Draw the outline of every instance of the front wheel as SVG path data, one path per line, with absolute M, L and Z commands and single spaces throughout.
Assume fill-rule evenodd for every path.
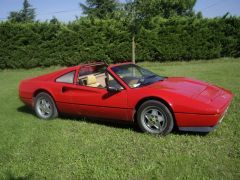
M 49 94 L 43 92 L 41 93 L 40 93 L 36 96 L 34 106 L 35 112 L 38 117 L 46 120 L 56 118 L 58 116 L 58 112 L 53 99 L 52 98 Z
M 138 124 L 142 131 L 153 134 L 166 135 L 172 131 L 174 124 L 174 122 L 172 114 L 168 108 L 162 103 L 158 101 L 154 100 L 150 100 L 145 102 L 140 106 L 140 107 L 137 112 L 137 120 Z

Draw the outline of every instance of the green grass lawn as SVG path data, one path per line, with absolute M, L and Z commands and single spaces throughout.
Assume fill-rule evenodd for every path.
M 165 137 L 155 136 L 141 133 L 132 125 L 125 125 L 114 123 L 109 123 L 84 120 L 80 118 L 76 118 L 72 119 L 64 117 L 49 121 L 39 120 L 31 111 L 24 107 L 18 98 L 18 85 L 19 81 L 25 78 L 40 75 L 57 69 L 60 67 L 54 67 L 43 69 L 40 68 L 28 70 L 6 70 L 0 71 L 0 168 L 0 179 L 15 179 L 19 178 L 34 179 L 114 179 L 215 179 L 240 179 L 240 63 L 240 59 L 221 59 L 209 61 L 177 62 L 173 63 L 152 63 L 146 62 L 139 65 L 148 68 L 158 74 L 169 76 L 185 76 L 209 82 L 231 90 L 234 94 L 234 99 L 229 111 L 222 124 L 213 132 L 205 136 L 175 132 Z

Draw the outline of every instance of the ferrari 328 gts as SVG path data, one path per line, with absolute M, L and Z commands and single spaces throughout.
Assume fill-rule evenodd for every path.
M 177 127 L 180 131 L 210 132 L 221 122 L 232 100 L 232 93 L 222 88 L 200 81 L 182 77 L 168 77 L 160 76 L 148 70 L 131 63 L 124 63 L 113 65 L 107 65 L 104 63 L 92 63 L 67 68 L 45 75 L 34 78 L 21 81 L 19 88 L 19 94 L 21 101 L 30 106 L 34 109 L 37 116 L 42 119 L 49 119 L 56 118 L 60 113 L 77 115 L 81 116 L 133 122 L 137 122 L 142 131 L 154 134 L 166 135 L 172 131 L 173 127 Z

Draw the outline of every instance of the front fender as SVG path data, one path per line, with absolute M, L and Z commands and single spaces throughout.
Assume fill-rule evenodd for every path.
M 215 108 L 208 104 L 189 97 L 164 90 L 158 90 L 143 88 L 139 88 L 137 89 L 130 89 L 128 95 L 128 102 L 129 108 L 135 108 L 139 102 L 140 102 L 144 99 L 154 98 L 158 99 L 162 99 L 164 101 L 171 107 L 173 112 L 176 113 L 183 113 L 204 114 L 215 114 L 217 113 L 216 108 Z

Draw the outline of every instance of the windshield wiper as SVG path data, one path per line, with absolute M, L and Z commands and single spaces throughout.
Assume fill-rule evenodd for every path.
M 154 77 L 157 76 L 155 77 L 159 77 L 159 79 L 155 81 L 148 81 L 146 82 L 145 80 L 141 82 L 140 81 L 140 86 L 139 87 L 148 85 L 152 84 L 156 82 L 162 81 L 166 78 L 162 78 L 160 77 L 155 75 Z
M 139 87 L 145 86 L 151 84 L 155 82 L 141 82 Z

